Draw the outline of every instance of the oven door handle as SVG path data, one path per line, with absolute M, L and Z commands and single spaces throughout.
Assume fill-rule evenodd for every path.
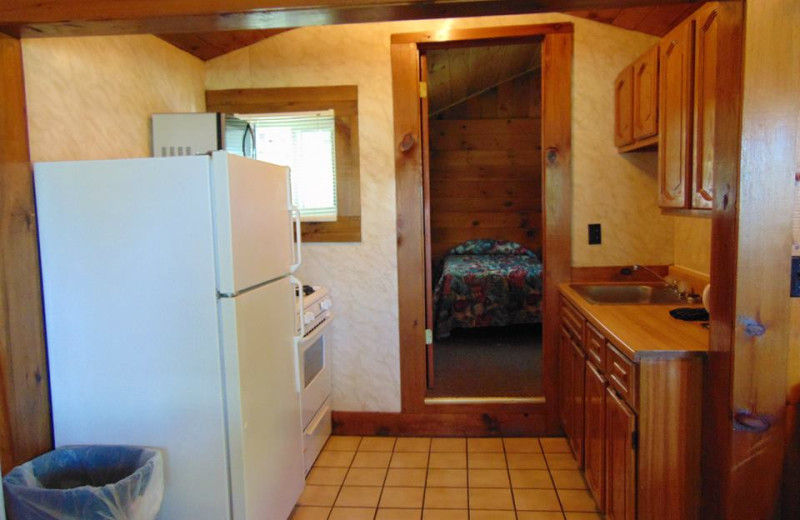
M 303 285 L 301 281 L 292 275 L 290 275 L 289 280 L 291 284 L 297 287 L 295 307 L 295 325 L 294 330 L 297 332 L 299 327 L 299 335 L 294 338 L 295 339 L 293 347 L 296 390 L 299 395 L 302 391 L 301 376 L 301 371 L 298 346 L 303 339 L 305 331 L 303 315 L 304 311 L 303 290 Z M 298 324 L 298 315 L 299 317 L 299 325 Z
M 330 313 L 327 318 L 306 337 L 297 337 L 298 350 L 303 353 L 321 337 L 335 314 Z

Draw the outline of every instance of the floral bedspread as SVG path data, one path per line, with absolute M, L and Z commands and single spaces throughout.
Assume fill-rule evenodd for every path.
M 542 280 L 542 264 L 533 252 L 514 242 L 490 240 L 477 240 L 467 242 L 451 250 L 444 259 L 442 271 L 434 292 L 435 332 L 437 338 L 447 337 L 454 327 L 468 328 L 541 322 Z

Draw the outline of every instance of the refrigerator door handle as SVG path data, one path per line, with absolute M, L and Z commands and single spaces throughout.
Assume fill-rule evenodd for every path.
M 301 372 L 299 355 L 299 346 L 305 335 L 305 326 L 303 317 L 304 307 L 304 300 L 303 285 L 301 281 L 292 275 L 289 278 L 291 284 L 297 287 L 295 295 L 295 326 L 293 330 L 298 331 L 298 335 L 294 337 L 294 342 L 293 346 L 294 354 L 295 381 L 298 394 L 302 392 L 301 377 Z
M 294 263 L 290 266 L 290 272 L 293 273 L 298 269 L 302 261 L 301 250 L 301 216 L 300 211 L 296 206 L 292 205 L 290 210 L 294 227 L 293 230 L 293 240 L 292 259 Z

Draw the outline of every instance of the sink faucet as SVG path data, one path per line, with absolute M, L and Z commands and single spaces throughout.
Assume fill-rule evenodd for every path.
M 662 281 L 683 300 L 692 303 L 699 301 L 698 296 L 687 291 L 682 291 L 677 280 L 670 280 L 660 275 L 648 267 L 636 264 L 631 267 L 632 271 L 644 270 L 655 276 Z
M 632 271 L 644 270 L 650 273 L 658 278 L 671 288 L 677 289 L 677 282 L 673 280 L 669 280 L 663 277 L 648 267 L 636 264 L 631 267 Z

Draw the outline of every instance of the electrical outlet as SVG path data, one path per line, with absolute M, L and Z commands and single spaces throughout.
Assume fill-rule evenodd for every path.
M 601 224 L 588 224 L 588 241 L 589 245 L 601 244 L 602 241 L 601 236 Z
M 791 284 L 790 297 L 800 297 L 800 256 L 792 257 L 791 280 Z

